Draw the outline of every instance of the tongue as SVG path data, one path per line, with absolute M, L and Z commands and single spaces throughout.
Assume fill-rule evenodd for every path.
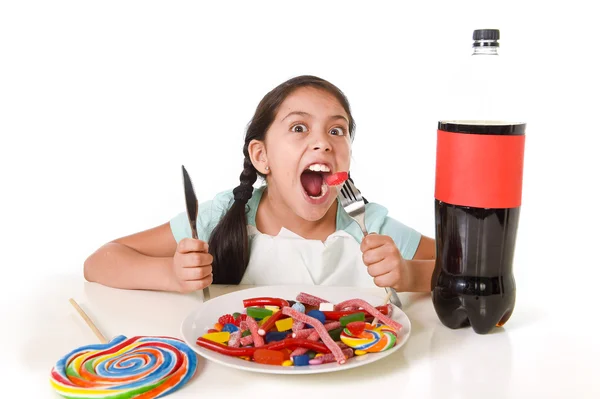
M 316 172 L 308 171 L 301 174 L 301 182 L 306 192 L 311 196 L 315 197 L 321 195 L 321 187 L 323 182 L 323 178 L 321 174 Z

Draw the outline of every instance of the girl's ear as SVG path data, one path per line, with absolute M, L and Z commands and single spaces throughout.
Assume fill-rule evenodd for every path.
M 266 153 L 266 149 L 263 141 L 257 140 L 252 140 L 248 146 L 248 151 L 250 159 L 253 165 L 258 172 L 264 175 L 268 174 L 269 171 L 267 154 Z

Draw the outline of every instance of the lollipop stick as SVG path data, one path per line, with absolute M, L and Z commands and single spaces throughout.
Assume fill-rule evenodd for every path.
M 72 305 L 77 311 L 97 337 L 100 341 L 100 342 L 104 344 L 108 342 L 107 341 L 106 339 L 92 321 L 83 310 L 82 310 L 74 299 L 70 298 L 69 301 Z
M 389 301 L 392 294 L 392 291 L 390 290 L 387 295 L 383 303 L 383 305 L 386 305 Z M 375 327 L 377 325 L 378 321 L 377 317 L 375 317 L 372 323 L 373 326 Z

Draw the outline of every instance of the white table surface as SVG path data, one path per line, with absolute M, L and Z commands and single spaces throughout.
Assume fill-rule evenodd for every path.
M 383 391 L 396 398 L 565 398 L 600 397 L 600 347 L 592 316 L 578 305 L 578 299 L 555 298 L 553 305 L 546 298 L 518 293 L 517 306 L 513 315 L 505 327 L 487 335 L 477 335 L 470 328 L 451 330 L 441 325 L 435 313 L 430 296 L 425 294 L 400 294 L 405 310 L 412 323 L 412 334 L 406 345 L 397 352 L 375 363 L 344 371 L 324 374 L 281 376 L 252 373 L 233 369 L 199 358 L 198 374 L 184 387 L 167 397 L 175 398 L 240 397 L 328 397 L 341 394 L 380 395 Z M 5 350 L 9 357 L 2 375 L 19 395 L 10 397 L 60 398 L 52 390 L 48 381 L 50 369 L 59 358 L 76 347 L 97 342 L 96 337 L 67 301 L 72 296 L 88 314 L 107 338 L 117 335 L 167 335 L 181 338 L 180 327 L 182 320 L 201 303 L 201 295 L 113 289 L 85 281 L 81 275 L 58 275 L 32 284 L 26 289 L 14 290 L 13 303 L 3 303 L 1 317 Z M 244 288 L 235 286 L 213 286 L 213 296 Z M 384 290 L 365 290 L 384 297 Z M 585 301 L 593 295 L 579 299 Z

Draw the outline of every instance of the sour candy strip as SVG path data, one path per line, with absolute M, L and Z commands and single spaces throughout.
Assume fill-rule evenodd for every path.
M 320 303 L 326 303 L 330 302 L 326 300 L 309 294 L 307 293 L 302 292 L 296 297 L 296 301 L 300 302 L 306 305 L 314 306 L 318 307 Z
M 304 328 L 304 323 L 300 321 L 296 320 L 294 320 L 292 327 L 292 332 L 295 333 L 296 333 Z
M 264 345 L 264 341 L 263 337 L 258 334 L 258 325 L 256 321 L 251 317 L 247 317 L 246 321 L 248 325 L 249 330 L 250 330 L 253 341 L 255 347 L 260 347 Z
M 336 359 L 333 355 L 333 354 L 329 353 L 331 354 L 326 354 L 317 358 L 315 358 L 320 360 L 320 364 L 330 363 L 335 361 Z M 354 356 L 354 352 L 352 348 L 349 348 L 342 350 L 343 355 L 348 358 L 350 358 Z
M 252 335 L 247 335 L 249 336 L 242 337 L 240 341 L 240 345 L 243 346 L 247 346 L 253 344 L 254 341 Z
M 274 342 L 260 347 L 260 349 L 280 350 L 292 347 L 306 347 L 311 350 L 325 354 L 330 353 L 330 349 L 325 345 L 319 342 L 311 341 L 304 339 L 287 338 L 281 341 Z M 257 347 L 233 348 L 199 337 L 195 343 L 199 346 L 226 355 L 239 357 L 240 356 L 252 356 L 257 349 Z
M 230 334 L 230 338 L 228 342 L 228 346 L 231 347 L 238 347 L 240 346 L 241 338 L 241 333 L 239 330 Z
M 301 338 L 305 339 L 309 337 L 315 330 L 313 329 L 304 329 L 292 334 L 293 337 L 296 338 Z
M 352 299 L 339 303 L 335 308 L 343 308 L 346 306 L 358 306 L 373 316 L 377 318 L 385 324 L 397 331 L 399 331 L 402 327 L 402 325 L 385 315 L 367 302 L 361 299 Z
M 313 341 L 317 341 L 319 339 L 319 335 L 317 331 L 313 328 L 314 329 L 308 329 L 302 330 L 298 333 L 302 333 L 302 337 L 300 336 L 293 335 L 294 338 L 304 338 L 305 332 L 310 333 L 306 339 Z M 340 322 L 335 321 L 323 325 L 328 332 L 341 326 Z M 305 348 L 298 348 L 292 352 L 292 356 L 301 355 L 307 352 L 309 350 Z
M 252 307 L 269 306 L 277 306 L 281 308 L 289 306 L 289 302 L 286 299 L 267 297 L 258 297 L 256 298 L 252 298 L 243 300 L 243 304 L 244 308 Z
M 282 310 L 284 315 L 290 316 L 307 324 L 310 324 L 318 333 L 320 337 L 323 342 L 330 350 L 334 355 L 339 364 L 342 364 L 346 362 L 346 359 L 343 354 L 341 349 L 337 345 L 329 335 L 327 331 L 321 322 L 315 318 L 309 316 L 305 314 L 299 312 L 289 307 L 284 307 Z

